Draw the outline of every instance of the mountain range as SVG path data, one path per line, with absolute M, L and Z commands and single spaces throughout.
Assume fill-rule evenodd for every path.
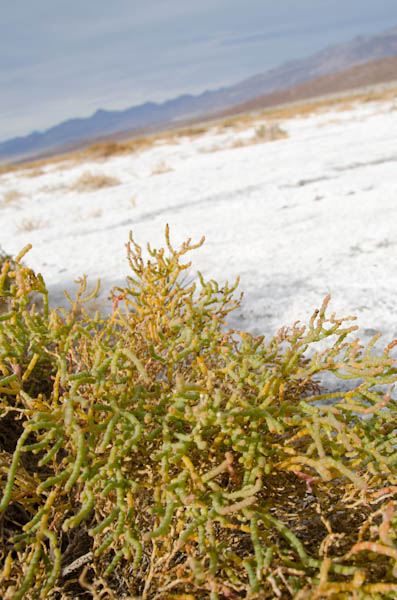
M 212 117 L 217 119 L 238 114 L 259 111 L 269 108 L 292 104 L 307 100 L 333 96 L 341 97 L 345 94 L 364 93 L 370 89 L 378 91 L 388 87 L 397 88 L 397 55 L 391 57 L 374 60 L 334 73 L 317 77 L 291 87 L 260 96 L 239 105 L 234 106 L 217 113 Z
M 14 162 L 46 154 L 59 152 L 128 131 L 132 136 L 148 128 L 160 128 L 170 124 L 203 118 L 207 115 L 224 112 L 237 106 L 241 110 L 252 110 L 259 106 L 269 106 L 310 96 L 319 94 L 326 79 L 329 92 L 352 88 L 382 81 L 397 80 L 397 61 L 379 60 L 389 57 L 397 57 L 397 27 L 389 30 L 373 36 L 360 36 L 349 42 L 331 46 L 311 56 L 285 63 L 281 66 L 253 76 L 234 85 L 194 96 L 186 94 L 160 104 L 151 102 L 118 111 L 97 110 L 91 117 L 67 120 L 42 132 L 34 132 L 26 136 L 13 138 L 0 143 L 0 162 Z M 312 81 L 311 87 L 301 85 Z M 364 67 L 365 62 L 370 66 Z

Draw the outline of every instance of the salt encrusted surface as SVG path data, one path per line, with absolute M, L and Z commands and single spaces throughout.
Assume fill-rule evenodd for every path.
M 65 168 L 55 165 L 45 166 L 43 174 L 31 178 L 28 171 L 18 171 L 0 177 L 0 244 L 4 251 L 15 254 L 29 241 L 34 245 L 25 262 L 45 276 L 53 305 L 64 301 L 62 289 L 72 290 L 74 278 L 86 273 L 93 285 L 97 277 L 102 277 L 103 303 L 111 286 L 123 284 L 128 267 L 124 245 L 131 229 L 139 244 L 151 243 L 155 248 L 164 245 L 164 224 L 169 223 L 173 242 L 176 246 L 189 237 L 196 241 L 205 234 L 206 244 L 193 254 L 192 277 L 198 268 L 206 278 L 231 281 L 239 274 L 245 295 L 242 307 L 230 320 L 232 325 L 251 332 L 273 335 L 280 326 L 306 320 L 329 292 L 332 296 L 331 308 L 339 315 L 357 315 L 361 338 L 368 339 L 375 330 L 385 333 L 385 341 L 397 336 L 397 112 L 395 102 L 358 104 L 344 113 L 332 108 L 326 113 L 287 120 L 280 124 L 290 137 L 272 142 L 228 149 L 239 138 L 248 140 L 254 136 L 256 129 L 218 134 L 215 129 L 195 139 L 183 138 L 178 144 L 158 145 L 144 152 Z M 119 178 L 120 185 L 87 192 L 71 188 L 85 171 Z M 23 195 L 13 201 L 1 201 L 11 189 Z

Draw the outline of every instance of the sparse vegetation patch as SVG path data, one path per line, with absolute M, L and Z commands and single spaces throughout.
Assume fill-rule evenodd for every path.
M 262 124 L 256 128 L 253 136 L 249 138 L 244 138 L 240 137 L 231 142 L 223 144 L 220 143 L 207 147 L 200 148 L 199 152 L 207 153 L 216 152 L 222 150 L 235 149 L 254 145 L 281 139 L 288 137 L 287 132 L 281 128 L 279 124 L 270 124 L 268 125 Z
M 4 192 L 3 191 L 2 198 L 2 202 L 3 206 L 6 205 L 15 203 L 23 197 L 23 194 L 17 190 L 13 189 L 11 189 Z
M 253 138 L 253 142 L 259 143 L 262 141 L 271 141 L 288 137 L 287 133 L 283 130 L 279 124 L 272 123 L 268 125 L 262 124 L 255 129 L 255 133 Z
M 153 167 L 151 173 L 152 176 L 157 175 L 159 175 L 167 173 L 173 171 L 172 167 L 169 166 L 165 161 L 161 160 L 160 159 Z
M 108 187 L 112 187 L 120 184 L 120 180 L 115 177 L 102 174 L 94 174 L 88 171 L 86 171 L 71 185 L 69 189 L 74 190 L 78 192 L 89 192 Z
M 45 172 L 43 169 L 38 166 L 37 167 L 33 167 L 25 171 L 24 175 L 27 177 L 31 178 L 35 178 L 40 176 L 44 174 Z M 43 165 L 47 164 L 46 163 L 44 160 Z
M 46 224 L 43 220 L 35 218 L 31 218 L 27 217 L 23 219 L 22 220 L 18 226 L 18 231 L 21 232 L 30 232 L 39 229 L 41 229 L 46 226 Z

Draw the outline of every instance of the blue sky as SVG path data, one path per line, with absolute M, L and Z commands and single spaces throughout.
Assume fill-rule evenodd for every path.
M 358 35 L 373 34 L 397 26 L 397 0 L 222 0 L 42 0 L 15 0 L 2 4 L 0 27 L 0 140 L 47 128 L 67 118 L 89 116 L 99 108 L 122 109 L 148 101 L 163 101 L 183 93 L 196 93 L 230 84 L 277 66 L 288 60 L 305 57 L 330 45 L 350 40 Z

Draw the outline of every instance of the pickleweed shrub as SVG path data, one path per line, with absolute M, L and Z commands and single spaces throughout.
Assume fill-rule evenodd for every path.
M 7 599 L 132 598 L 146 600 L 239 599 L 395 598 L 397 593 L 396 498 L 396 402 L 392 389 L 397 377 L 397 362 L 392 354 L 395 341 L 378 354 L 375 347 L 378 335 L 365 347 L 351 337 L 356 328 L 347 320 L 327 315 L 328 297 L 306 326 L 296 323 L 268 340 L 226 327 L 227 316 L 242 300 L 234 296 L 238 283 L 221 285 L 198 274 L 197 284 L 185 276 L 191 265 L 184 256 L 204 242 L 193 244 L 190 239 L 175 251 L 166 228 L 166 249 L 147 248 L 148 260 L 131 235 L 126 249 L 131 272 L 124 287 L 110 291 L 111 315 L 88 315 L 83 306 L 98 290 L 88 295 L 86 278 L 81 278 L 69 310 L 49 308 L 44 278 L 20 263 L 25 250 L 12 262 L 4 260 L 0 277 L 0 297 L 7 297 L 8 311 L 0 315 L 0 377 L 1 597 Z M 320 385 L 323 374 L 349 382 L 347 391 L 329 391 Z M 43 298 L 40 304 L 31 301 L 31 296 Z
M 11 281 L 6 270 L 2 278 L 1 285 L 3 293 L 0 297 L 0 311 L 4 311 L 7 304 L 7 297 L 6 295 L 9 290 L 11 285 Z M 0 269 L 3 269 L 4 264 L 7 262 L 10 267 L 15 267 L 15 262 L 11 256 L 4 252 L 0 245 Z

